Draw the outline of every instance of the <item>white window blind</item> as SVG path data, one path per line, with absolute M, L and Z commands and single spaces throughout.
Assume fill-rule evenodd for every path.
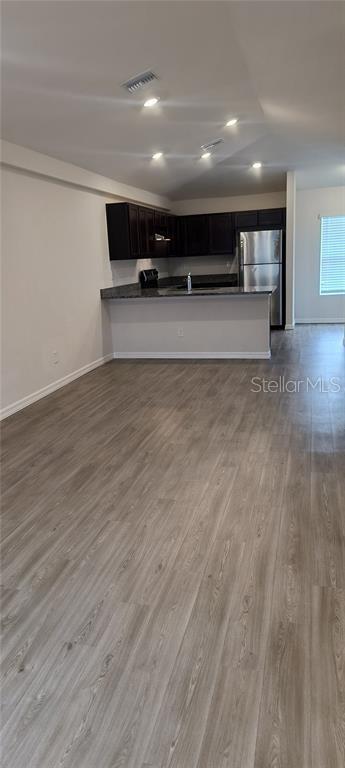
M 328 295 L 345 293 L 345 216 L 327 216 L 321 218 L 321 237 L 320 260 L 320 295 L 324 294 Z

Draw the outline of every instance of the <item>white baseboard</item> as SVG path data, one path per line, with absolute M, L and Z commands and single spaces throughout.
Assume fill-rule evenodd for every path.
M 226 352 L 222 353 L 214 352 L 195 352 L 191 353 L 185 352 L 176 352 L 172 353 L 166 352 L 153 353 L 139 351 L 141 352 L 126 352 L 114 353 L 114 358 L 117 359 L 270 359 L 271 355 L 271 352 L 248 353 L 244 352 L 230 353 Z
M 7 406 L 0 411 L 0 420 L 4 419 L 22 409 L 43 398 L 96 368 L 113 359 L 114 355 L 111 353 L 98 359 L 63 377 L 19 400 Z
M 294 330 L 295 327 L 295 323 L 291 324 L 285 324 L 285 330 Z
M 334 318 L 330 319 L 320 318 L 310 318 L 306 319 L 304 318 L 300 319 L 296 319 L 296 324 L 344 324 L 345 322 L 345 318 L 343 317 L 341 318 Z

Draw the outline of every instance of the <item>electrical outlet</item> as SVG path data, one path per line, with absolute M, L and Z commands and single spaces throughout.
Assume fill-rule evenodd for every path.
M 184 331 L 183 327 L 179 327 L 177 333 L 178 337 L 183 337 L 184 335 Z
M 57 365 L 59 363 L 59 359 L 58 352 L 55 350 L 53 350 L 51 356 L 51 358 L 53 365 Z

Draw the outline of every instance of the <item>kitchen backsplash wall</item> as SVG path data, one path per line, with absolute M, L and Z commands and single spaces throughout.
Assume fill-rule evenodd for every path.
M 224 274 L 237 272 L 238 266 L 237 257 L 232 255 L 224 256 L 219 255 L 215 256 L 193 257 L 181 257 L 169 259 L 169 273 L 171 276 L 182 275 L 187 275 L 190 271 L 192 275 L 203 274 Z
M 114 286 L 124 285 L 138 282 L 138 275 L 140 270 L 150 268 L 157 268 L 160 277 L 166 277 L 170 275 L 169 268 L 168 259 L 164 258 L 165 259 L 150 259 L 128 260 L 110 262 L 113 281 Z
M 138 274 L 140 270 L 154 267 L 158 270 L 160 278 L 171 276 L 187 275 L 190 271 L 192 275 L 215 274 L 224 274 L 237 272 L 238 266 L 236 257 L 231 255 L 227 256 L 216 256 L 192 257 L 178 257 L 167 259 L 151 259 L 129 260 L 111 262 L 111 268 L 113 284 L 115 286 L 138 282 Z

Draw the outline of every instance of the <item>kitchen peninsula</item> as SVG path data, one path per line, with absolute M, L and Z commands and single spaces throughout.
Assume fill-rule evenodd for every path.
M 142 289 L 138 284 L 101 289 L 101 299 L 107 301 L 112 335 L 114 358 L 261 358 L 266 359 L 270 357 L 270 303 L 273 286 L 246 289 L 235 286 L 222 285 L 193 288 L 189 293 L 185 285 L 161 281 L 156 289 Z

